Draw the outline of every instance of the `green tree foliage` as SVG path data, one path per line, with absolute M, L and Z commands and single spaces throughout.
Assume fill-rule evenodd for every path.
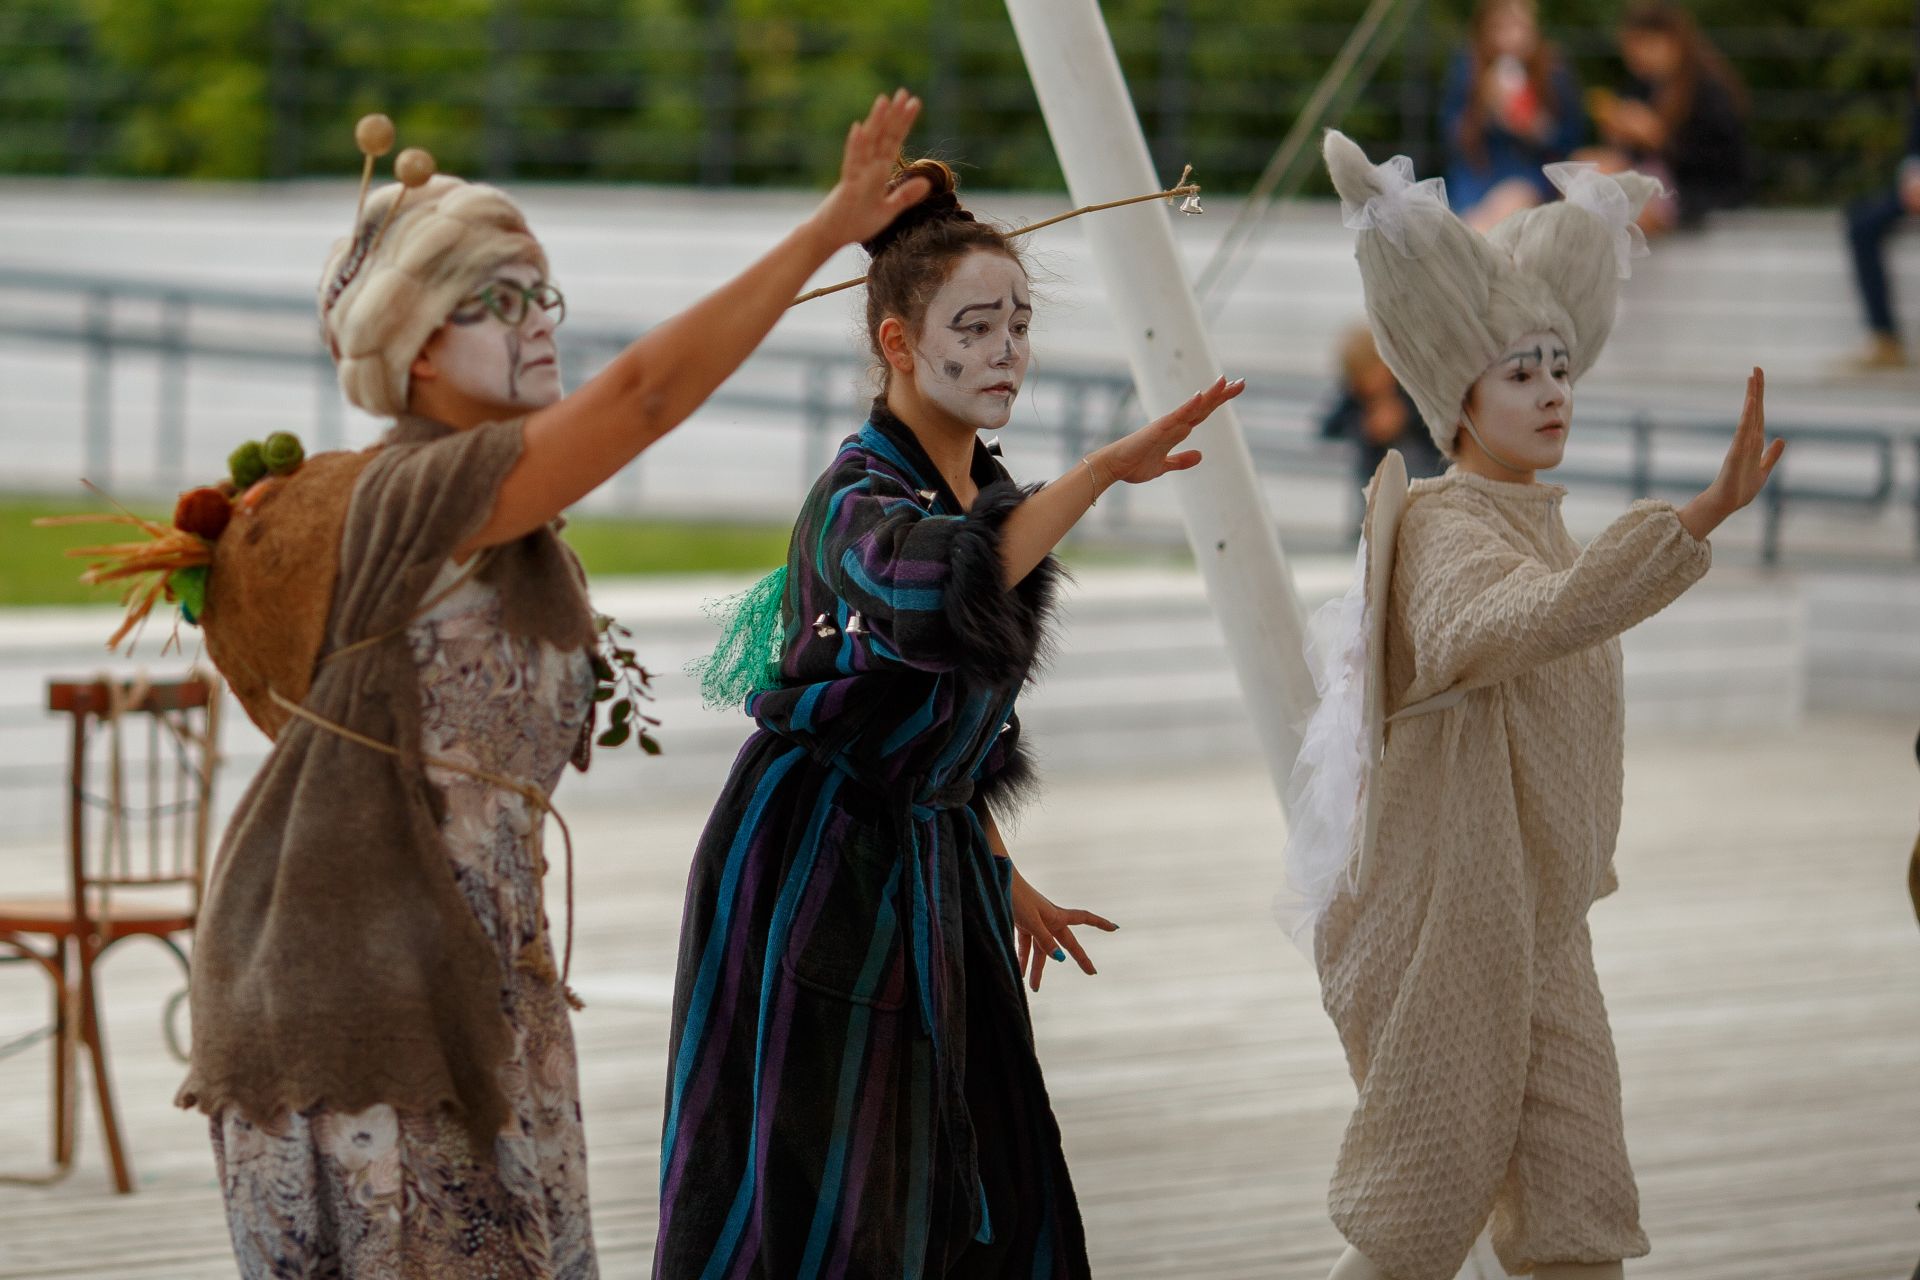
M 404 143 L 430 147 L 448 171 L 493 177 L 728 183 L 819 184 L 833 174 L 845 125 L 876 93 L 905 82 L 929 101 L 916 147 L 961 162 L 971 186 L 1057 188 L 1059 173 L 1010 24 L 1001 6 L 943 0 L 336 0 L 7 0 L 0 4 L 0 172 L 98 172 L 227 178 L 351 172 L 353 120 L 370 109 L 393 115 Z M 1243 191 L 1261 170 L 1360 13 L 1359 0 L 1106 0 L 1104 10 L 1160 170 L 1170 179 L 1189 161 L 1211 191 Z M 1883 182 L 1899 142 L 1903 99 L 1914 72 L 1911 0 L 1687 0 L 1751 87 L 1764 193 L 1775 202 L 1829 202 L 1844 191 Z M 1401 39 L 1340 123 L 1375 147 L 1408 150 L 1427 168 L 1436 160 L 1434 109 L 1447 62 L 1460 40 L 1473 0 L 1421 0 Z M 1546 24 L 1588 85 L 1616 85 L 1624 78 L 1612 45 L 1623 0 L 1553 0 Z

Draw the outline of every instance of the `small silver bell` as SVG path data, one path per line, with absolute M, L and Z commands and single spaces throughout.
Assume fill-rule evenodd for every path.
M 838 634 L 838 630 L 829 619 L 829 614 L 821 613 L 813 623 L 813 629 L 817 637 L 824 639 L 831 638 Z
M 924 503 L 931 505 L 935 503 L 938 497 L 938 490 L 926 489 L 922 489 L 916 491 Z
M 1200 215 L 1205 212 L 1198 194 L 1193 194 L 1186 197 L 1177 208 L 1179 212 L 1186 215 Z
M 846 627 L 846 634 L 856 636 L 864 636 L 872 634 L 865 625 L 861 613 L 856 611 L 851 614 Z

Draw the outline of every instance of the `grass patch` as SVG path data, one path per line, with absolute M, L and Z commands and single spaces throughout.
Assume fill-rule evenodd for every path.
M 785 562 L 791 526 L 785 523 L 773 524 L 673 521 L 595 516 L 570 517 L 563 536 L 579 555 L 589 575 L 648 575 L 714 573 L 765 573 Z
M 592 575 L 647 575 L 685 573 L 765 572 L 784 562 L 790 528 L 784 524 L 683 522 L 590 516 L 570 520 L 564 535 Z M 121 526 L 99 525 L 39 529 L 31 523 L 37 517 L 112 510 L 104 503 L 83 496 L 70 499 L 0 496 L 0 607 L 115 603 L 125 588 L 85 586 L 77 580 L 87 561 L 65 556 L 67 549 L 137 539 L 139 532 Z M 143 506 L 134 508 L 139 514 L 165 523 L 172 513 Z
M 58 528 L 36 528 L 31 522 L 38 517 L 112 511 L 106 503 L 86 495 L 69 499 L 0 497 L 0 606 L 112 604 L 124 593 L 124 585 L 85 586 L 77 578 L 88 562 L 63 554 L 70 548 L 134 540 L 142 536 L 138 530 L 118 525 L 88 525 Z M 149 507 L 135 507 L 137 514 L 165 523 L 172 513 Z
M 570 519 L 564 534 L 592 576 L 613 576 L 764 572 L 784 563 L 790 530 L 787 524 L 687 521 L 584 516 Z M 86 586 L 77 581 L 86 561 L 63 555 L 69 548 L 135 539 L 137 532 L 120 526 L 101 525 L 37 529 L 31 522 L 38 517 L 111 510 L 105 503 L 82 496 L 70 500 L 0 496 L 0 607 L 116 603 L 124 588 Z M 1065 552 L 1070 565 L 1093 568 L 1114 565 L 1191 564 L 1183 546 L 1156 550 L 1075 546 Z M 164 523 L 171 512 L 145 506 L 133 508 L 140 514 Z

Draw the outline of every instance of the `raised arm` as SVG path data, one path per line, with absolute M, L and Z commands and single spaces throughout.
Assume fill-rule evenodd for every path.
M 920 109 L 920 101 L 903 91 L 876 99 L 867 118 L 850 126 L 840 179 L 815 213 L 739 276 L 638 339 L 578 391 L 526 418 L 522 456 L 502 485 L 490 517 L 460 554 L 514 539 L 552 520 L 688 417 L 759 345 L 809 278 L 840 247 L 869 238 L 927 192 L 923 179 L 886 191 L 892 165 Z
M 1568 569 L 1556 571 L 1495 539 L 1487 525 L 1467 512 L 1415 503 L 1401 528 L 1395 579 L 1406 584 L 1406 611 L 1416 650 L 1416 679 L 1406 698 L 1413 703 L 1455 688 L 1483 688 L 1609 639 L 1662 609 L 1705 573 L 1712 556 L 1705 538 L 1728 517 L 1750 503 L 1768 480 L 1784 449 L 1784 441 L 1764 439 L 1764 375 L 1756 368 L 1750 377 L 1741 419 L 1718 476 L 1701 494 L 1679 509 L 1660 502 L 1641 501 L 1594 540 Z
M 1411 505 L 1400 529 L 1394 589 L 1406 591 L 1405 613 L 1415 653 L 1415 680 L 1404 699 L 1412 704 L 1451 690 L 1481 688 L 1497 684 L 1616 636 L 1665 607 L 1707 571 L 1711 549 L 1686 531 L 1671 505 L 1641 501 L 1599 535 L 1568 569 L 1558 570 L 1513 548 L 1497 535 L 1498 516 L 1481 519 L 1471 512 L 1422 500 Z
M 1217 407 L 1244 391 L 1244 379 L 1230 383 L 1222 377 L 1168 414 L 1120 440 L 1107 445 L 1027 499 L 1007 518 L 1000 546 L 1007 587 L 1019 584 L 1059 543 L 1108 486 L 1116 482 L 1144 483 L 1172 471 L 1190 469 L 1202 460 L 1198 450 L 1174 451 Z

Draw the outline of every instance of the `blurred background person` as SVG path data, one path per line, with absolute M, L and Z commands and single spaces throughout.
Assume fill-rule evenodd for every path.
M 1410 478 L 1438 476 L 1448 468 L 1412 401 L 1378 353 L 1370 330 L 1363 324 L 1348 330 L 1337 349 L 1340 377 L 1336 397 L 1321 418 L 1321 438 L 1353 441 L 1356 473 L 1363 490 L 1389 449 L 1400 450 Z M 1357 531 L 1365 503 L 1356 497 L 1353 526 Z
M 1886 239 L 1904 221 L 1920 213 L 1920 76 L 1916 77 L 1909 108 L 1906 141 L 1893 186 L 1852 202 L 1846 210 L 1847 232 L 1855 278 L 1870 333 L 1867 348 L 1849 364 L 1856 371 L 1904 368 L 1910 363 L 1899 333 L 1885 257 Z
M 1440 110 L 1447 158 L 1446 183 L 1450 205 L 1471 225 L 1484 231 L 1512 212 L 1556 198 L 1541 172 L 1542 165 L 1564 159 L 1585 140 L 1587 129 L 1578 83 L 1569 65 L 1541 34 L 1534 0 L 1481 0 L 1473 15 L 1467 45 L 1456 53 L 1449 71 Z
M 1749 198 L 1753 177 L 1747 130 L 1748 98 L 1743 83 L 1723 55 L 1708 41 L 1689 13 L 1662 0 L 1642 0 L 1629 9 L 1618 31 L 1619 51 L 1631 80 L 1619 94 L 1598 90 L 1588 102 L 1605 151 L 1594 158 L 1610 171 L 1632 168 L 1661 177 L 1672 190 L 1672 199 L 1650 201 L 1639 222 L 1649 235 L 1699 226 L 1710 211 L 1741 206 Z

